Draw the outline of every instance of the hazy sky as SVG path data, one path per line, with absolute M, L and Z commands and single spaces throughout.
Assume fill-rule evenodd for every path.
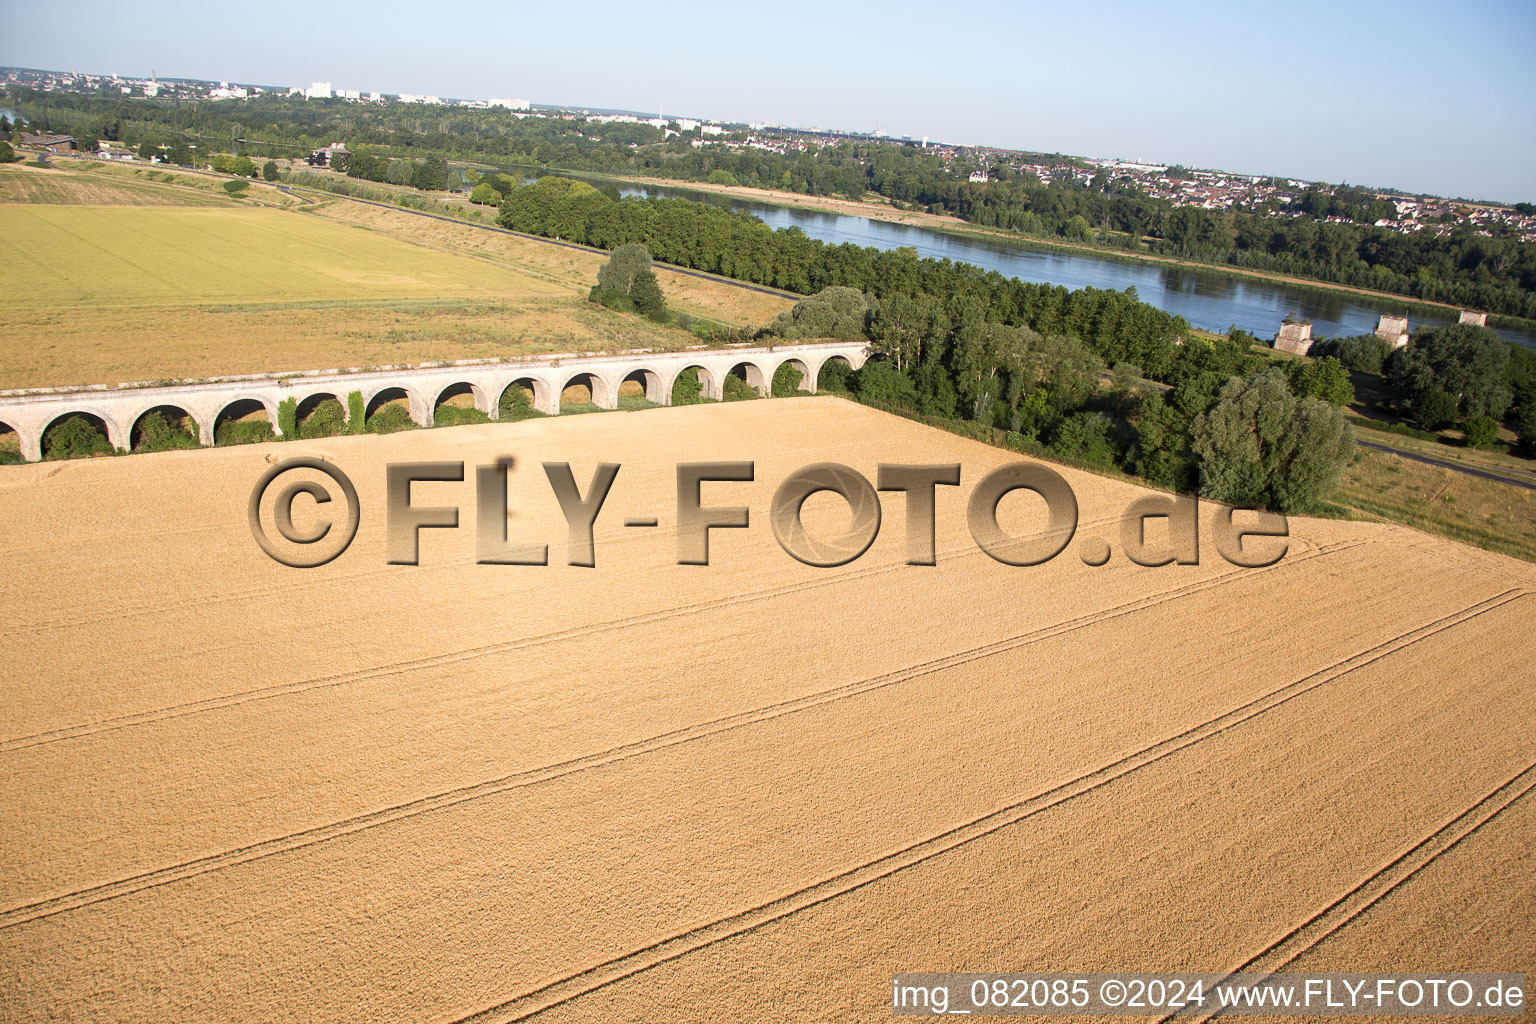
M 243 4 L 53 1 L 9 6 L 0 38 L 0 64 L 137 76 L 189 77 L 277 85 L 329 80 L 337 87 L 470 98 L 523 97 L 537 102 L 638 109 L 742 121 L 773 121 L 1102 157 L 1133 158 L 1513 201 L 1536 199 L 1536 3 L 1526 0 L 1247 3 L 1155 0 L 1124 4 L 1018 3 L 749 4 L 593 3 L 316 4 L 281 9 Z

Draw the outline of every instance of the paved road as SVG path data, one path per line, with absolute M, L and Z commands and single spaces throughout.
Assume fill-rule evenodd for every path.
M 1536 490 L 1536 482 L 1499 474 L 1439 459 L 1357 438 L 1357 445 L 1372 450 L 1463 473 L 1469 475 L 1527 489 Z

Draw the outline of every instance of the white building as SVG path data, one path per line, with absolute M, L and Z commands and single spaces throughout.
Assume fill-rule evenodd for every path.
M 328 82 L 313 82 L 308 89 L 304 90 L 305 99 L 328 99 L 333 97 L 332 83 Z
M 344 89 L 336 91 L 336 94 L 340 99 L 357 101 L 361 99 L 361 94 L 360 90 L 353 90 Z
M 494 107 L 500 107 L 515 111 L 520 110 L 527 110 L 531 109 L 531 104 L 529 100 L 513 98 L 492 98 L 487 101 L 489 106 Z
M 720 136 L 726 134 L 726 129 L 720 125 L 712 124 L 705 124 L 700 127 L 701 136 Z

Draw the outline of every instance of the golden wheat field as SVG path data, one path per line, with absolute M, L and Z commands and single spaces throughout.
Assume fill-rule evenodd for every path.
M 868 1021 L 888 1018 L 891 975 L 905 971 L 1536 970 L 1535 568 L 1401 527 L 1293 518 L 1287 556 L 1268 568 L 1239 569 L 1218 558 L 1205 525 L 1199 566 L 1085 565 L 1076 540 L 1047 565 L 1010 568 L 981 553 L 965 526 L 965 501 L 977 479 L 1017 456 L 828 397 L 726 404 L 14 467 L 0 474 L 6 615 L 0 657 L 0 1019 L 80 1021 Z M 878 463 L 961 463 L 961 486 L 938 489 L 936 567 L 904 565 L 905 504 L 887 493 L 879 538 L 859 560 L 834 569 L 800 565 L 776 544 L 766 514 L 777 483 L 812 462 L 844 463 L 874 480 Z M 274 459 L 324 458 L 357 484 L 362 523 L 352 547 L 326 567 L 291 570 L 260 553 L 245 519 L 249 490 Z M 465 461 L 465 481 L 415 484 L 414 504 L 460 507 L 459 528 L 422 530 L 419 566 L 385 564 L 384 475 L 388 462 Z M 753 460 L 753 482 L 704 484 L 704 504 L 748 506 L 751 527 L 712 532 L 709 566 L 677 565 L 676 463 Z M 476 565 L 474 466 L 510 458 L 509 538 L 548 543 L 550 566 Z M 621 466 L 595 530 L 595 568 L 569 567 L 565 523 L 540 465 L 567 461 L 584 491 L 599 461 Z M 1063 468 L 1079 500 L 1081 537 L 1118 543 L 1117 518 L 1144 490 Z M 1022 494 L 1003 499 L 1003 525 L 1038 529 L 1041 512 Z M 805 506 L 813 533 L 847 518 L 836 498 L 819 494 Z

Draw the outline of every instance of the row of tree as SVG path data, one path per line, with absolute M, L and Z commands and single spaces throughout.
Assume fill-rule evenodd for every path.
M 1026 327 L 1039 334 L 1081 337 L 1105 362 L 1133 362 L 1157 380 L 1167 373 L 1189 326 L 1183 319 L 1138 301 L 1133 289 L 1121 292 L 1089 288 L 1072 291 L 1057 286 L 1028 283 L 964 263 L 922 258 L 910 248 L 885 251 L 848 244 L 828 245 L 794 228 L 776 231 L 750 215 L 687 200 L 628 197 L 621 199 L 574 180 L 546 176 L 533 184 L 512 187 L 499 209 L 498 222 L 509 229 L 611 249 L 630 243 L 643 244 L 658 261 L 805 294 L 841 285 L 884 301 L 895 299 L 913 326 L 937 321 L 1000 327 Z M 923 327 L 892 324 L 882 342 L 901 365 L 923 362 Z
M 986 184 L 967 181 L 968 163 L 947 161 L 934 150 L 874 140 L 816 144 L 781 154 L 753 147 L 693 146 L 697 132 L 671 136 L 649 125 L 597 124 L 577 119 L 509 118 L 500 112 L 403 104 L 364 105 L 264 95 L 237 105 L 46 93 L 14 85 L 7 90 L 8 101 L 38 126 L 69 132 L 84 140 L 105 139 L 166 148 L 172 162 L 189 163 L 179 145 L 228 150 L 257 157 L 302 155 L 343 135 L 353 148 L 370 153 L 357 176 L 430 189 L 446 187 L 446 160 L 457 159 L 732 183 L 821 195 L 880 194 L 902 205 L 953 214 L 980 225 L 1161 253 L 1206 262 L 1289 274 L 1536 319 L 1536 245 L 1510 237 L 1486 237 L 1464 228 L 1443 236 L 1428 232 L 1410 235 L 1371 225 L 1389 214 L 1388 205 L 1362 189 L 1304 192 L 1287 207 L 1244 212 L 1180 206 L 1143 194 L 1130 178 L 1100 173 L 1085 185 L 1064 173 L 1047 185 L 1031 174 L 994 166 Z M 1030 157 L 1068 170 L 1078 165 L 1068 157 Z M 1332 216 L 1347 216 L 1361 223 L 1327 223 Z

